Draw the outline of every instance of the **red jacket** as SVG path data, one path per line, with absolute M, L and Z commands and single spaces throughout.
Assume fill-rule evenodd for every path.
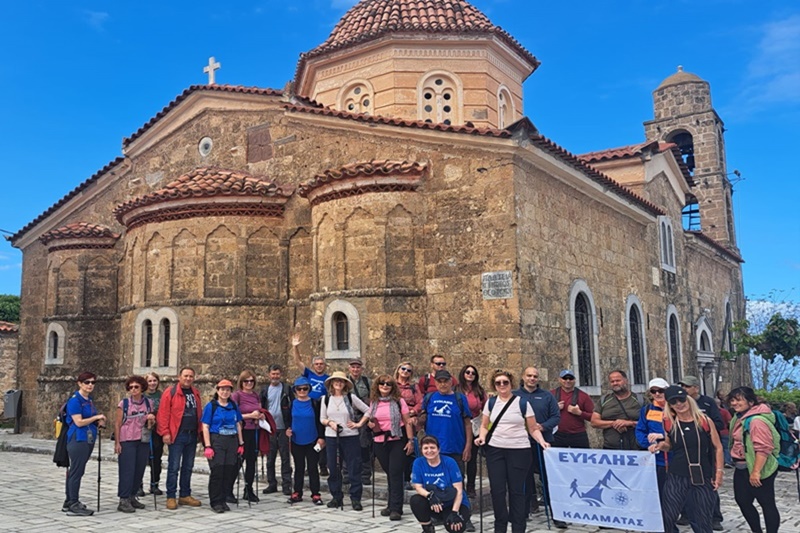
M 172 441 L 174 442 L 181 424 L 186 402 L 186 398 L 180 385 L 176 384 L 168 388 L 163 392 L 157 413 L 157 433 L 163 437 L 169 435 Z M 198 438 L 202 433 L 202 426 L 201 421 L 202 413 L 202 409 L 199 391 L 195 387 L 191 387 L 197 408 L 197 426 Z

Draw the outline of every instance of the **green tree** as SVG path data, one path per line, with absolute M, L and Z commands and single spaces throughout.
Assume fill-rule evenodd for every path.
M 15 295 L 8 295 L 4 294 L 0 296 L 0 321 L 19 323 L 20 311 L 20 297 Z

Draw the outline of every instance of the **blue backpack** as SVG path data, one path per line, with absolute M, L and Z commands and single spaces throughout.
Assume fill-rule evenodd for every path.
M 785 472 L 796 470 L 800 467 L 800 444 L 791 433 L 786 419 L 781 411 L 773 410 L 772 412 L 776 422 L 771 423 L 779 437 L 779 444 L 777 444 L 773 453 L 776 457 L 778 464 L 778 470 Z M 749 433 L 750 423 L 753 417 L 749 417 L 744 420 L 743 425 L 744 431 Z M 763 420 L 768 421 L 765 417 L 761 417 Z

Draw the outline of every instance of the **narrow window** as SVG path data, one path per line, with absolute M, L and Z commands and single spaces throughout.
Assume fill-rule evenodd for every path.
M 336 312 L 333 316 L 335 339 L 334 345 L 336 346 L 336 350 L 349 350 L 349 329 L 347 316 L 341 312 Z
M 160 340 L 161 344 L 162 366 L 167 367 L 170 365 L 170 336 L 171 324 L 168 319 L 164 318 L 161 322 L 161 336 Z
M 658 220 L 659 234 L 660 259 L 662 269 L 675 273 L 676 270 L 672 222 L 669 217 L 661 216 Z
M 55 331 L 51 331 L 49 338 L 49 343 L 48 356 L 52 359 L 57 359 L 58 357 L 59 339 L 58 335 Z
M 683 229 L 687 231 L 701 231 L 701 223 L 698 200 L 694 197 L 690 197 L 682 211 L 682 215 Z
M 670 136 L 667 140 L 677 145 L 680 150 L 684 162 L 688 168 L 689 172 L 693 174 L 695 167 L 695 160 L 694 153 L 693 138 L 691 134 L 685 131 L 681 131 Z
M 595 385 L 595 375 L 593 361 L 592 339 L 593 335 L 592 326 L 592 318 L 589 303 L 586 297 L 583 293 L 579 293 L 576 298 L 574 307 L 578 361 L 580 381 L 580 386 L 591 386 Z
M 679 328 L 676 316 L 674 314 L 670 316 L 668 325 L 669 349 L 672 377 L 672 382 L 677 383 L 681 377 L 681 370 L 679 338 Z
M 152 367 L 153 344 L 153 326 L 151 320 L 146 320 L 143 324 L 143 338 L 144 342 L 143 347 L 143 351 L 144 367 Z
M 711 352 L 711 346 L 710 341 L 708 335 L 706 331 L 702 331 L 700 337 L 700 351 L 705 352 Z
M 641 317 L 638 307 L 633 304 L 630 309 L 629 316 L 630 343 L 631 351 L 632 375 L 634 384 L 643 384 L 646 382 L 645 377 L 645 367 Z

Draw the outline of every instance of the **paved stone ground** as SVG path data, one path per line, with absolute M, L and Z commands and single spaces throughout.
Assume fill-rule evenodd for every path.
M 149 508 L 126 515 L 115 510 L 118 502 L 116 496 L 117 470 L 111 444 L 106 441 L 103 448 L 100 512 L 89 518 L 69 517 L 60 511 L 64 496 L 63 492 L 65 470 L 56 467 L 51 460 L 54 441 L 34 439 L 29 435 L 15 435 L 0 429 L 0 469 L 3 481 L 0 485 L 0 531 L 33 533 L 63 531 L 165 531 L 172 533 L 199 531 L 267 531 L 271 533 L 298 533 L 311 531 L 315 533 L 365 532 L 376 533 L 417 533 L 421 531 L 408 510 L 400 522 L 392 522 L 378 514 L 386 501 L 376 499 L 376 518 L 372 518 L 370 492 L 364 493 L 364 512 L 354 512 L 346 505 L 344 511 L 315 507 L 309 501 L 290 506 L 281 494 L 261 495 L 261 502 L 249 508 L 244 504 L 223 515 L 213 514 L 208 506 L 206 462 L 199 457 L 196 463 L 197 470 L 193 477 L 193 494 L 205 504 L 199 508 L 180 507 L 177 511 L 166 511 L 164 495 L 158 498 L 158 510 L 154 510 L 152 496 L 142 499 Z M 782 517 L 781 533 L 800 533 L 800 515 L 795 476 L 780 473 L 776 493 Z M 726 483 L 721 492 L 725 531 L 730 533 L 749 532 L 734 502 L 731 487 L 731 471 L 726 471 Z M 92 509 L 97 506 L 97 451 L 87 470 L 81 492 L 83 501 Z M 528 522 L 527 533 L 542 533 L 547 531 L 546 517 L 541 513 Z M 589 533 L 600 531 L 597 527 L 571 526 L 563 531 Z M 492 514 L 488 509 L 484 514 L 484 532 L 492 531 Z M 378 499 L 384 494 L 385 478 L 380 474 L 376 481 Z M 691 532 L 690 527 L 682 527 L 681 533 Z M 479 527 L 477 512 L 472 521 Z M 488 494 L 488 480 L 484 488 Z M 436 530 L 441 533 L 445 530 L 441 527 Z M 330 498 L 323 492 L 326 501 Z

